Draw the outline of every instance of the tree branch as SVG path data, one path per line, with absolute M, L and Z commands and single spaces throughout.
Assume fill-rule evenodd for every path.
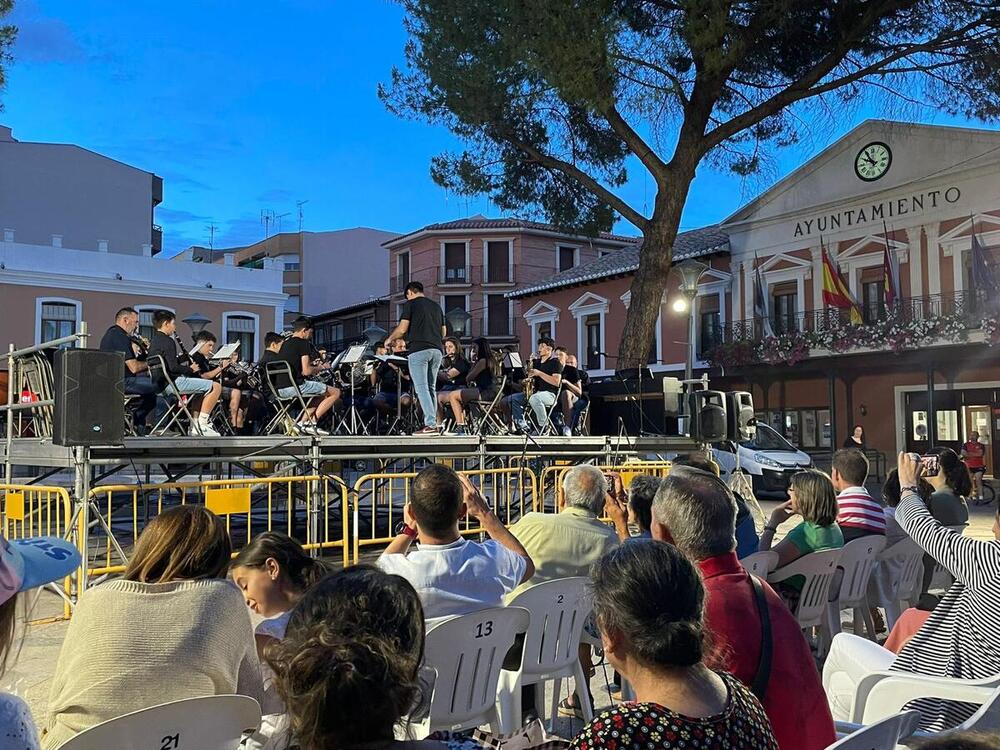
M 601 110 L 612 128 L 659 183 L 668 179 L 668 170 L 666 165 L 655 152 L 621 115 L 614 103 L 610 103 Z
M 599 182 L 593 177 L 573 164 L 544 153 L 531 144 L 521 139 L 518 135 L 508 128 L 494 123 L 497 132 L 507 141 L 519 149 L 541 165 L 558 171 L 576 180 L 609 205 L 623 217 L 639 229 L 643 230 L 647 223 L 647 219 L 622 199 Z

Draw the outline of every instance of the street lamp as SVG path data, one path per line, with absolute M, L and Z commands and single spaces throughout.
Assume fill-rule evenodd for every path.
M 199 313 L 197 312 L 181 320 L 191 328 L 192 338 L 196 338 L 198 334 L 204 330 L 212 321 Z
M 467 334 L 466 328 L 471 320 L 471 315 L 463 309 L 459 308 L 454 308 L 447 312 L 445 316 L 449 325 L 456 336 L 460 339 Z
M 691 380 L 693 376 L 693 369 L 695 349 L 694 343 L 695 335 L 694 302 L 698 292 L 698 285 L 701 277 L 709 269 L 708 265 L 693 259 L 687 259 L 676 265 L 676 269 L 681 275 L 680 290 L 687 302 L 688 326 L 688 347 L 685 371 L 685 380 Z M 673 309 L 678 310 L 676 301 Z

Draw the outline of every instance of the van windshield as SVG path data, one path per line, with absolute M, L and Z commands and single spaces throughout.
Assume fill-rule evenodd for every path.
M 758 422 L 756 429 L 756 434 L 754 440 L 744 441 L 740 443 L 741 446 L 752 450 L 763 451 L 794 451 L 798 450 L 776 431 L 768 426 Z

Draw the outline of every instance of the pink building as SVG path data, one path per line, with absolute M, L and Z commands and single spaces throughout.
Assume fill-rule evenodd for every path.
M 475 216 L 466 219 L 429 225 L 382 244 L 390 251 L 390 319 L 398 320 L 399 308 L 405 300 L 404 289 L 410 281 L 423 283 L 426 296 L 439 301 L 445 313 L 457 308 L 466 311 L 472 318 L 465 334 L 473 337 L 486 336 L 499 342 L 513 342 L 518 334 L 515 323 L 523 313 L 519 300 L 507 296 L 515 287 L 534 284 L 544 279 L 582 267 L 635 243 L 636 238 L 605 234 L 593 239 L 560 232 L 551 225 L 514 218 L 496 219 Z

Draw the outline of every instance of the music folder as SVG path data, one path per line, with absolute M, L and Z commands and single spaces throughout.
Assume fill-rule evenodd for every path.
M 229 359 L 240 347 L 240 342 L 235 342 L 233 343 L 227 344 L 222 347 L 211 356 L 211 360 L 222 360 Z

